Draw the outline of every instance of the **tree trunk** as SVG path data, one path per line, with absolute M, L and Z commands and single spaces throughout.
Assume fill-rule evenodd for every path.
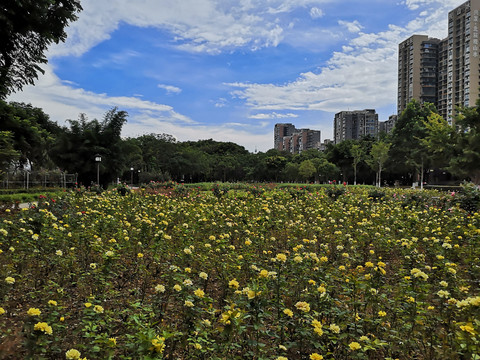
M 378 186 L 380 189 L 381 185 L 381 177 L 382 167 L 383 166 L 379 165 L 378 181 Z
M 424 164 L 422 160 L 421 169 L 421 190 L 423 190 L 424 176 Z

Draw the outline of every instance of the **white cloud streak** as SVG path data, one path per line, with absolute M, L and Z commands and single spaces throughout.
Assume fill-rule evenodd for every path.
M 171 85 L 162 84 L 158 84 L 157 86 L 162 89 L 166 90 L 167 94 L 177 94 L 181 93 L 182 89 L 179 88 Z
M 341 20 L 338 21 L 339 25 L 346 27 L 349 32 L 354 33 L 358 33 L 363 28 L 357 20 L 352 21 L 354 22 L 349 22 Z
M 252 115 L 249 116 L 250 119 L 272 119 L 291 118 L 298 118 L 298 116 L 297 114 L 289 113 L 285 114 L 273 112 L 271 113 L 260 113 Z

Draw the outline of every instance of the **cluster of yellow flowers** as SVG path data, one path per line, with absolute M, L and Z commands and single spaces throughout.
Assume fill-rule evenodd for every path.
M 303 302 L 297 302 L 295 305 L 295 307 L 299 310 L 303 311 L 304 312 L 309 312 L 310 310 L 310 306 L 307 302 Z

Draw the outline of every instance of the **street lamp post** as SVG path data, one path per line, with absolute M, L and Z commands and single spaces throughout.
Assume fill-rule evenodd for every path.
M 130 168 L 131 172 L 131 185 L 133 188 L 133 174 L 134 168 L 132 167 Z
M 99 185 L 99 169 L 100 163 L 102 159 L 100 154 L 96 154 L 95 157 L 95 161 L 97 165 L 97 185 Z

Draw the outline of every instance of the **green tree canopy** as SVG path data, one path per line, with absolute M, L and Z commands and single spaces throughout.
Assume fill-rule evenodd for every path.
M 50 168 L 54 166 L 49 156 L 49 151 L 54 142 L 55 137 L 60 133 L 61 129 L 56 123 L 50 120 L 48 115 L 44 113 L 42 109 L 34 107 L 30 104 L 18 103 L 14 102 L 8 103 L 0 100 L 0 131 L 6 131 L 11 132 L 14 149 L 19 153 L 18 162 L 19 167 L 23 167 L 28 166 L 33 169 L 44 168 Z
M 315 166 L 312 160 L 305 160 L 300 163 L 299 168 L 299 175 L 304 181 L 308 181 L 315 175 L 316 171 L 316 170 Z
M 44 73 L 40 65 L 48 62 L 44 54 L 50 44 L 64 42 L 67 36 L 65 30 L 68 23 L 77 19 L 77 13 L 82 10 L 79 0 L 13 0 L 1 2 L 0 9 L 0 99 L 4 99 L 9 93 L 22 89 L 23 85 L 33 84 L 39 73 Z
M 428 117 L 433 113 L 437 112 L 433 104 L 429 103 L 421 104 L 416 100 L 412 100 L 407 106 L 398 119 L 392 133 L 392 144 L 390 154 L 390 169 L 394 172 L 401 174 L 423 174 L 423 170 L 429 165 L 429 159 L 428 152 L 422 141 L 427 135 L 427 131 L 425 123 Z
M 391 144 L 387 143 L 383 141 L 380 141 L 373 144 L 370 152 L 370 156 L 365 160 L 377 174 L 377 180 L 376 182 L 378 187 L 381 187 L 381 176 L 384 165 L 388 158 L 389 151 Z
M 101 178 L 101 182 L 104 186 L 121 175 L 124 170 L 131 165 L 126 164 L 126 154 L 123 147 L 123 141 L 120 136 L 122 128 L 128 115 L 125 111 L 118 111 L 116 107 L 105 114 L 103 121 L 95 120 L 89 121 L 84 114 L 81 114 L 78 120 L 69 120 L 70 128 L 66 128 L 57 139 L 56 143 L 51 153 L 57 164 L 71 173 L 78 173 L 78 178 L 84 185 L 88 185 L 96 179 L 96 165 L 94 161 L 95 154 L 99 154 L 103 157 L 100 168 Z
M 20 154 L 14 148 L 13 134 L 8 131 L 0 131 L 0 175 L 7 171 L 9 166 L 15 161 L 19 158 Z
M 480 184 L 480 98 L 475 107 L 467 108 L 461 110 L 455 121 L 456 132 L 454 137 L 453 148 L 453 152 L 448 169 L 455 174 L 464 177 L 468 178 L 476 184 Z

